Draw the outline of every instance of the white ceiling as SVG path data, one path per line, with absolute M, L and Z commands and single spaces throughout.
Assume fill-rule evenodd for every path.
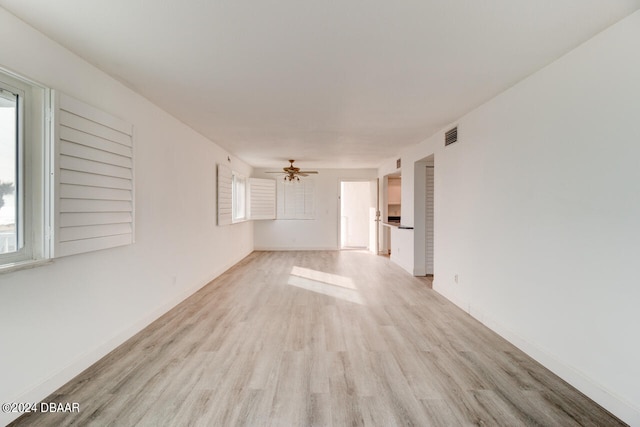
M 364 0 L 322 1 L 280 0 L 253 1 L 229 0 L 0 0 L 0 5 L 114 77 L 253 166 L 281 167 L 292 157 L 300 167 L 377 167 L 383 159 L 396 155 L 405 146 L 415 144 L 640 7 L 640 0 L 422 0 L 410 1 Z

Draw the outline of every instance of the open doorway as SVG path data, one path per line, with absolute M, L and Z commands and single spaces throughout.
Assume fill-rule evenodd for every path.
M 366 249 L 377 254 L 378 226 L 378 187 L 377 180 L 371 181 L 340 181 L 340 249 Z

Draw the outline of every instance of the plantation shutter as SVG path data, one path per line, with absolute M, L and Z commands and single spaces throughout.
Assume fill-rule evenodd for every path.
M 249 205 L 249 219 L 255 220 L 276 219 L 276 181 L 272 179 L 249 178 Z
M 218 225 L 228 225 L 232 224 L 232 208 L 233 204 L 232 189 L 232 170 L 227 166 L 222 164 L 218 164 L 217 169 L 217 221 Z
M 54 165 L 54 258 L 130 244 L 134 243 L 134 186 L 133 155 L 133 126 L 107 113 L 60 93 L 54 93 L 54 134 L 55 142 Z
M 314 183 L 311 179 L 306 179 L 301 181 L 280 181 L 277 185 L 277 219 L 314 219 L 315 198 L 314 191 Z

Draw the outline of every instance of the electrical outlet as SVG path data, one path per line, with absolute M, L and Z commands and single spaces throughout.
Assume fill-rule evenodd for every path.
M 172 277 L 172 285 L 175 286 L 177 282 L 177 277 L 178 276 L 174 275 Z
M 454 280 L 457 285 L 459 283 L 459 279 L 458 274 L 455 274 L 454 276 Z

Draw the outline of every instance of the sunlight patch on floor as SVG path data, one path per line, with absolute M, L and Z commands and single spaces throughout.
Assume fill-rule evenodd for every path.
M 287 283 L 292 286 L 340 299 L 357 304 L 363 305 L 364 303 L 351 278 L 332 274 L 310 269 L 294 266 L 292 270 Z
M 355 285 L 352 279 L 348 277 L 333 274 L 311 269 L 295 266 L 294 265 L 291 271 L 291 275 L 336 286 L 352 289 L 356 289 Z

